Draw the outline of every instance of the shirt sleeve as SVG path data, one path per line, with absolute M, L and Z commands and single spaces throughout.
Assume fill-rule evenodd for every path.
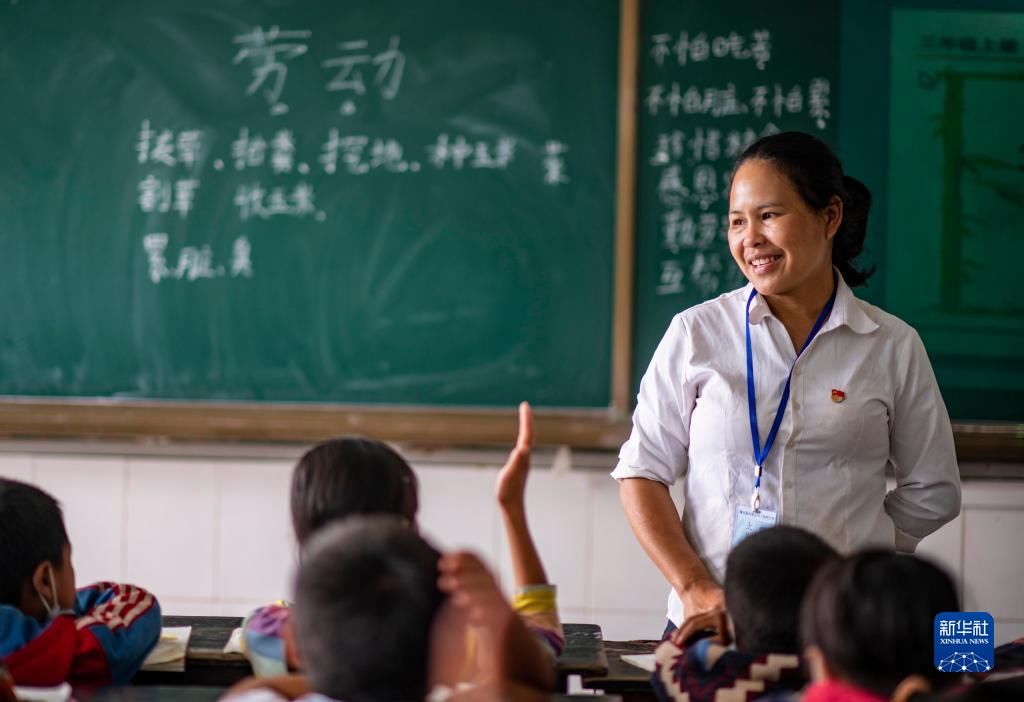
M 258 677 L 266 677 L 285 674 L 289 672 L 285 639 L 287 629 L 291 623 L 292 609 L 285 603 L 280 601 L 275 603 L 258 608 L 248 615 L 243 622 L 241 640 L 243 653 L 249 661 L 254 673 Z
M 520 588 L 514 593 L 512 601 L 513 608 L 522 619 L 533 634 L 553 657 L 561 655 L 565 646 L 565 638 L 557 607 L 556 586 L 547 584 L 538 584 Z
M 687 378 L 687 361 L 689 349 L 689 330 L 682 317 L 677 315 L 661 341 L 641 382 L 631 435 L 620 451 L 618 463 L 612 474 L 615 479 L 644 478 L 671 485 L 687 471 L 690 416 L 695 400 L 695 393 Z
M 916 332 L 911 331 L 899 376 L 902 381 L 896 392 L 890 429 L 890 459 L 894 467 L 898 486 L 885 497 L 885 510 L 892 519 L 896 528 L 896 550 L 903 552 L 913 552 L 920 540 L 957 516 L 960 512 L 961 498 L 960 478 L 950 421 L 922 341 Z
M 126 684 L 131 680 L 159 639 L 161 630 L 161 614 L 159 605 L 151 593 L 132 585 L 113 583 L 99 583 L 77 591 L 76 611 L 82 614 L 75 620 L 75 628 L 79 635 L 79 643 L 69 681 L 76 684 L 85 684 L 106 677 L 98 672 L 105 667 L 111 684 Z

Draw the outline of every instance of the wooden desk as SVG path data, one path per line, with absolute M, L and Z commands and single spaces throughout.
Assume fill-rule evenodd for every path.
M 636 702 L 656 699 L 650 683 L 650 673 L 621 660 L 621 655 L 651 654 L 661 641 L 655 640 L 638 640 L 634 641 L 603 641 L 609 670 L 603 675 L 583 677 L 583 686 L 589 689 L 602 690 L 606 693 L 620 695 L 627 702 Z
M 556 661 L 560 689 L 566 690 L 568 678 L 573 675 L 584 677 L 601 676 L 607 674 L 609 666 L 601 630 L 598 625 L 565 623 L 563 627 L 566 639 L 566 645 L 562 654 Z
M 215 617 L 165 616 L 162 623 L 164 627 L 192 626 L 192 631 L 187 652 L 184 672 L 158 672 L 142 671 L 135 676 L 133 683 L 137 685 L 198 685 L 226 687 L 252 674 L 248 661 L 240 654 L 222 652 L 233 630 L 241 625 L 242 619 L 238 617 Z M 566 649 L 556 662 L 561 689 L 566 689 L 566 680 L 572 675 L 595 677 L 605 675 L 609 669 L 600 627 L 595 624 L 564 624 L 566 639 Z
M 252 674 L 251 666 L 245 657 L 237 653 L 223 653 L 224 648 L 234 629 L 242 625 L 242 617 L 178 616 L 164 616 L 162 622 L 163 627 L 176 627 L 191 626 L 192 630 L 186 655 L 185 672 L 162 672 L 140 671 L 133 680 L 134 685 L 201 686 L 227 687 Z

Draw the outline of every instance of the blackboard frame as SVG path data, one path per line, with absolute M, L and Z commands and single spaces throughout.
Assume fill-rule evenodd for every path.
M 516 432 L 517 416 L 514 408 L 434 408 L 399 406 L 356 406 L 321 404 L 285 404 L 93 400 L 89 399 L 53 400 L 6 398 L 0 401 L 0 439 L 34 439 L 117 440 L 197 442 L 312 443 L 333 436 L 355 433 L 426 448 L 471 447 L 508 447 Z M 535 444 L 607 451 L 616 451 L 628 436 L 632 425 L 628 415 L 610 410 L 563 410 L 540 408 L 535 411 Z M 952 427 L 959 461 L 1024 462 L 1024 424 L 955 423 Z
M 0 437 L 14 439 L 122 439 L 162 441 L 312 442 L 343 433 L 359 433 L 394 442 L 407 442 L 422 446 L 508 446 L 516 426 L 515 408 L 446 408 L 423 406 L 195 402 L 103 399 L 49 399 L 0 397 Z M 620 0 L 620 28 L 615 223 L 615 261 L 612 323 L 611 402 L 607 409 L 567 410 L 540 408 L 536 410 L 535 442 L 541 445 L 565 445 L 581 449 L 616 450 L 627 437 L 630 429 L 635 234 L 636 204 L 637 85 L 641 0 Z M 954 434 L 959 460 L 1024 462 L 1024 423 L 955 423 Z

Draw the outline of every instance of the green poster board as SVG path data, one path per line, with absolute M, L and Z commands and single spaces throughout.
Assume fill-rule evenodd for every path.
M 642 5 L 640 46 L 636 255 L 633 385 L 637 386 L 656 346 L 674 314 L 746 283 L 729 252 L 726 240 L 729 187 L 732 163 L 743 149 L 761 136 L 787 130 L 808 131 L 835 147 L 838 109 L 840 7 L 837 1 L 812 3 L 790 0 L 768 4 L 755 4 L 734 0 L 711 3 L 683 3 L 670 0 L 652 0 Z
M 961 418 L 1024 419 L 1024 301 L 1015 285 L 1019 275 L 1018 253 L 1024 241 L 1024 15 L 1012 13 L 895 9 L 892 16 L 892 55 L 889 156 L 890 200 L 885 274 L 886 307 L 916 328 L 924 340 L 951 411 Z
M 0 6 L 0 154 L 0 391 L 3 395 L 488 406 L 527 400 L 545 406 L 608 407 L 610 389 L 618 1 L 612 0 L 462 2 L 237 0 L 67 2 L 36 0 Z

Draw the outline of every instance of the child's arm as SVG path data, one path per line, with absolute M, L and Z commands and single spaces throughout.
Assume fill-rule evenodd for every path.
M 92 681 L 105 666 L 112 684 L 126 684 L 131 680 L 159 639 L 161 632 L 161 610 L 153 594 L 133 585 L 114 583 L 98 583 L 77 592 L 76 611 L 80 613 L 74 624 L 79 634 L 79 644 L 70 678 L 71 683 Z
M 549 584 L 543 565 L 529 529 L 525 504 L 525 489 L 529 472 L 532 443 L 532 410 L 527 402 L 519 404 L 519 430 L 517 442 L 498 477 L 496 491 L 497 500 L 501 511 L 512 562 L 516 588 L 513 603 L 515 609 L 533 632 L 557 657 L 564 648 L 564 635 L 558 613 L 554 586 Z
M 484 637 L 481 643 L 485 656 L 481 659 L 485 672 L 497 681 L 521 684 L 552 691 L 555 685 L 555 672 L 551 657 L 519 616 L 512 610 L 490 572 L 475 555 L 464 552 L 445 554 L 439 561 L 440 589 L 450 594 L 452 604 L 466 612 L 470 624 L 480 630 Z
M 548 585 L 545 571 L 529 530 L 525 506 L 525 489 L 530 467 L 532 440 L 532 412 L 528 403 L 522 402 L 519 406 L 519 430 L 516 444 L 499 474 L 496 487 L 496 496 L 501 511 L 510 550 L 515 580 L 517 588 L 535 585 Z

